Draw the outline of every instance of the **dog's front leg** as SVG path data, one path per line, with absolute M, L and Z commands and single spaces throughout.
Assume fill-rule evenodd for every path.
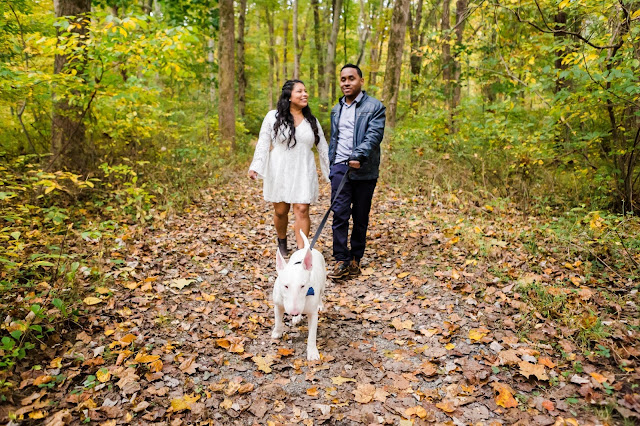
M 307 356 L 307 360 L 312 361 L 319 360 L 320 356 L 316 344 L 317 331 L 318 319 L 318 315 L 317 311 L 316 311 L 308 315 L 308 329 Z
M 277 339 L 283 336 L 284 328 L 283 318 L 284 314 L 284 307 L 274 304 L 275 318 L 275 324 L 274 328 L 272 332 L 272 338 Z

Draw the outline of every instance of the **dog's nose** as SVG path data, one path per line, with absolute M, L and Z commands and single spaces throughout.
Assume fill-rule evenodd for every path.
M 292 316 L 295 316 L 300 315 L 300 312 L 297 310 L 292 310 L 291 313 Z

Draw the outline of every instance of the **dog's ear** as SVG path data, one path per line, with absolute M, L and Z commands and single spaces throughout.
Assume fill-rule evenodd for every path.
M 286 264 L 286 262 L 279 249 L 277 249 L 276 252 L 276 268 L 277 272 L 281 272 L 285 268 Z
M 310 246 L 310 245 L 309 241 L 307 237 L 302 230 L 301 228 L 299 231 L 303 240 L 304 246 L 305 248 Z
M 308 271 L 310 271 L 311 270 L 313 265 L 312 262 L 312 253 L 310 249 L 309 248 L 306 252 L 303 262 L 303 268 Z

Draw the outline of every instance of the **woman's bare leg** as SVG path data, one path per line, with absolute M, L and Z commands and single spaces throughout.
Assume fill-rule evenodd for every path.
M 300 249 L 304 247 L 304 243 L 300 234 L 301 229 L 308 238 L 310 229 L 309 204 L 293 204 L 293 208 L 295 220 L 294 225 L 295 236 L 298 248 Z
M 278 203 L 273 203 L 274 209 L 274 225 L 276 229 L 277 237 L 280 239 L 285 239 L 287 235 L 288 219 L 288 215 L 290 208 L 290 203 L 280 202 Z

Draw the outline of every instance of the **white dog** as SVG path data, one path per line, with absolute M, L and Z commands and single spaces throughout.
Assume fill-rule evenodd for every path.
M 323 309 L 322 299 L 325 287 L 326 274 L 325 261 L 321 253 L 316 249 L 311 250 L 307 237 L 300 231 L 305 245 L 303 249 L 298 250 L 292 254 L 288 264 L 285 260 L 278 249 L 276 256 L 276 269 L 278 275 L 273 290 L 273 299 L 275 311 L 275 326 L 272 333 L 272 338 L 276 339 L 282 337 L 284 330 L 283 317 L 285 312 L 294 316 L 291 323 L 295 324 L 299 322 L 302 314 L 307 314 L 308 322 L 307 360 L 319 360 L 320 356 L 316 344 L 316 339 L 318 319 L 318 312 Z

